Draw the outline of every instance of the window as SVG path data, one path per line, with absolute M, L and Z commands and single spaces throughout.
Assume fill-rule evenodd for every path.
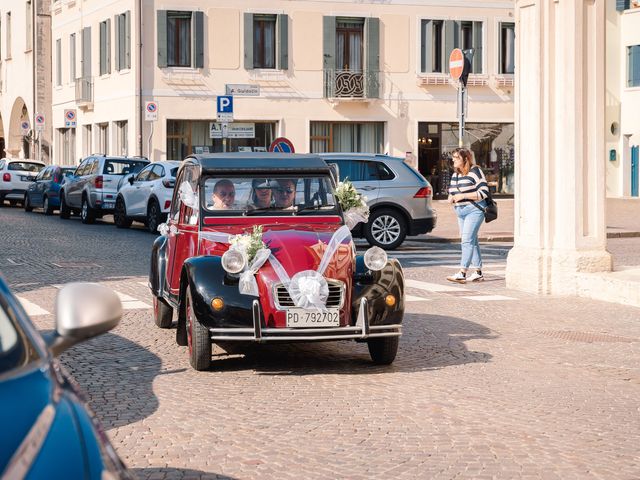
M 514 74 L 515 58 L 515 23 L 500 23 L 500 45 L 499 74 Z
M 5 58 L 10 60 L 11 56 L 11 12 L 7 12 L 6 17 L 6 49 Z
M 364 19 L 341 19 L 337 19 L 336 34 L 336 69 L 341 70 L 360 72 L 363 70 L 363 46 L 364 24 Z
M 100 45 L 100 75 L 105 75 L 110 73 L 111 69 L 111 50 L 110 43 L 111 39 L 110 24 L 112 22 L 108 19 L 100 23 L 100 39 L 99 37 Z
M 288 15 L 275 15 L 244 13 L 244 59 L 245 69 L 277 69 L 284 70 L 288 69 Z
M 102 123 L 97 125 L 96 147 L 100 153 L 105 154 L 105 155 L 109 153 L 109 123 Z
M 92 152 L 92 125 L 85 125 L 83 128 L 83 156 L 89 156 Z
M 421 73 L 448 73 L 448 58 L 451 51 L 456 48 L 460 48 L 464 50 L 474 49 L 473 63 L 471 73 L 481 74 L 483 70 L 483 22 L 465 21 L 449 21 L 425 19 L 421 21 Z
M 70 38 L 69 53 L 70 75 L 70 82 L 75 81 L 76 77 L 76 35 L 71 33 Z
M 91 27 L 84 27 L 82 31 L 82 72 L 82 77 L 89 80 L 92 74 L 91 61 Z
M 185 67 L 204 68 L 204 13 L 199 11 L 175 11 L 157 10 L 157 51 L 158 67 Z
M 58 133 L 58 158 L 60 163 L 64 165 L 71 165 L 74 163 L 75 151 L 75 129 L 71 128 L 63 128 L 61 129 L 57 129 Z
M 116 63 L 115 67 L 117 71 L 131 68 L 131 32 L 130 11 L 125 11 L 127 12 L 115 16 L 115 40 L 116 44 L 115 53 Z
M 359 152 L 382 153 L 384 146 L 384 122 L 364 122 L 360 123 L 342 122 L 311 122 L 311 153 L 336 152 Z
M 62 74 L 61 43 L 61 39 L 57 39 L 56 42 L 56 86 L 62 86 Z
M 640 45 L 636 45 L 627 47 L 628 57 L 628 61 L 627 68 L 628 74 L 627 87 L 640 87 Z
M 32 50 L 32 13 L 31 9 L 32 5 L 32 0 L 27 0 L 25 5 L 26 27 L 25 31 L 26 39 L 26 43 L 25 43 L 27 51 Z
M 115 152 L 117 155 L 121 155 L 125 156 L 128 155 L 128 121 L 119 121 L 115 122 L 116 128 L 116 148 Z

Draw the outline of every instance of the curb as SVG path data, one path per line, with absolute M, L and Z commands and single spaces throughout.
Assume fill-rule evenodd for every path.
M 407 240 L 425 243 L 460 243 L 460 237 L 438 237 L 416 238 L 408 237 Z M 478 237 L 478 241 L 487 243 L 496 242 L 514 242 L 514 236 L 497 235 L 495 236 Z M 607 238 L 636 238 L 640 237 L 640 232 L 629 231 L 625 232 L 607 232 Z

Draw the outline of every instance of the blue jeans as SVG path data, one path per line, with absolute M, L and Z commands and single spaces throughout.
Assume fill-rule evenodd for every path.
M 472 204 L 454 206 L 457 215 L 461 239 L 461 268 L 467 269 L 472 265 L 478 269 L 482 269 L 482 261 L 478 239 L 478 233 L 480 227 L 484 221 L 484 213 Z M 486 202 L 484 200 L 476 202 L 482 208 L 486 207 Z

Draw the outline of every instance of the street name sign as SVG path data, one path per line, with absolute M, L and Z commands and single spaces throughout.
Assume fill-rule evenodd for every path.
M 230 96 L 260 96 L 260 85 L 244 84 L 226 84 L 226 94 Z

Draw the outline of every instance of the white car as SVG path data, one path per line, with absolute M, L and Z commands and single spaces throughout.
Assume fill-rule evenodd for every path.
M 0 207 L 3 205 L 6 198 L 12 206 L 18 203 L 23 204 L 26 191 L 38 174 L 46 165 L 38 160 L 22 159 L 12 159 L 4 158 L 0 160 Z
M 165 221 L 170 208 L 176 176 L 180 161 L 160 161 L 149 164 L 137 174 L 124 178 L 116 199 L 114 215 L 114 222 L 118 228 L 129 228 L 133 221 L 144 222 L 150 232 L 157 232 L 158 225 Z

